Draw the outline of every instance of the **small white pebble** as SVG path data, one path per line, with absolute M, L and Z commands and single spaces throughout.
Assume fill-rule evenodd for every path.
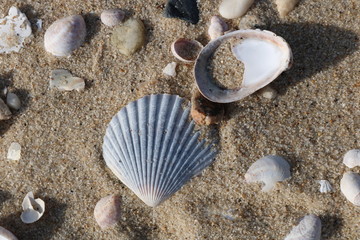
M 6 104 L 7 104 L 9 108 L 16 110 L 19 110 L 21 106 L 21 102 L 19 98 L 16 94 L 12 93 L 8 93 L 6 99 Z
M 175 62 L 171 62 L 173 63 L 169 63 L 163 70 L 163 73 L 166 75 L 173 77 L 177 76 L 176 75 L 176 69 L 177 63 Z
M 15 142 L 12 142 L 8 150 L 7 157 L 8 160 L 12 160 L 16 161 L 20 160 L 21 156 L 21 145 L 19 143 Z
M 43 21 L 41 19 L 37 19 L 35 24 L 37 28 L 37 31 L 41 31 L 42 29 L 42 25 Z
M 320 189 L 319 189 L 321 193 L 327 193 L 332 191 L 333 189 L 329 181 L 325 180 L 319 180 L 318 182 L 320 185 Z
M 261 91 L 259 91 L 262 97 L 266 98 L 267 99 L 272 99 L 276 98 L 277 94 L 277 91 L 271 87 L 270 86 L 266 86 L 263 88 L 259 90 Z

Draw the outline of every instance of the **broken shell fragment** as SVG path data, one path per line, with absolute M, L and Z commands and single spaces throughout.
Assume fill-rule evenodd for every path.
M 194 69 L 195 80 L 199 90 L 205 97 L 214 102 L 225 103 L 237 101 L 242 99 L 267 85 L 279 76 L 282 72 L 290 67 L 292 59 L 291 49 L 284 39 L 269 31 L 263 30 L 240 30 L 228 33 L 212 41 L 202 49 L 196 61 Z M 209 71 L 208 66 L 215 51 L 224 41 L 232 40 L 232 51 L 235 57 L 244 64 L 245 69 L 241 86 L 234 89 L 225 89 L 216 84 Z
M 228 26 L 221 18 L 217 16 L 213 16 L 211 19 L 210 24 L 208 31 L 208 33 L 210 37 L 211 41 L 212 40 L 216 38 L 219 37 L 224 34 L 224 32 L 228 30 Z
M 258 182 L 263 182 L 264 184 L 262 191 L 267 192 L 273 188 L 277 182 L 285 180 L 291 176 L 290 171 L 290 167 L 289 163 L 280 156 L 268 155 L 258 160 L 250 166 L 248 170 L 245 175 L 245 179 L 247 183 Z
M 18 240 L 18 238 L 12 233 L 6 229 L 0 226 L 0 240 Z
M 7 104 L 10 108 L 15 110 L 19 110 L 21 106 L 21 102 L 19 98 L 16 94 L 12 93 L 8 93 L 6 97 L 6 102 Z
M 69 56 L 71 53 L 73 51 L 81 46 L 85 39 L 86 33 L 86 27 L 85 22 L 82 16 L 78 15 L 74 15 L 67 17 L 63 18 L 56 21 L 46 30 L 44 38 L 44 42 L 45 50 L 50 53 L 56 56 Z
M 184 62 L 189 63 L 194 62 L 203 48 L 203 45 L 199 42 L 195 40 L 180 38 L 173 42 L 171 46 L 171 51 L 174 56 L 178 59 Z
M 78 77 L 74 77 L 68 70 L 62 69 L 56 69 L 52 71 L 51 76 L 49 88 L 56 88 L 60 90 L 61 91 L 71 91 L 73 90 L 80 91 L 84 90 L 85 86 L 85 82 L 84 79 Z
M 221 15 L 223 17 L 227 19 L 232 19 L 240 17 L 244 15 L 248 10 L 252 4 L 253 4 L 254 0 L 223 0 L 219 7 L 219 12 Z
M 8 160 L 12 160 L 16 161 L 20 160 L 21 156 L 21 145 L 19 143 L 15 142 L 12 142 L 8 150 L 7 157 Z
M 320 185 L 320 190 L 318 190 L 322 193 L 327 193 L 332 191 L 333 189 L 329 181 L 325 180 L 319 180 L 318 182 Z
M 17 7 L 11 7 L 8 12 L 8 16 L 0 20 L 0 53 L 9 53 L 14 51 L 18 53 L 23 46 L 24 39 L 30 36 L 32 32 L 30 23 L 27 18 L 25 14 L 21 12 Z
M 276 0 L 277 9 L 279 13 L 280 17 L 284 17 L 295 8 L 296 4 L 301 0 Z
M 125 14 L 122 10 L 118 9 L 107 9 L 109 10 L 104 10 L 101 14 L 100 18 L 101 18 L 102 23 L 106 25 L 107 26 L 112 27 L 117 25 L 122 22 L 125 16 Z
M 110 122 L 107 128 L 103 145 L 103 155 L 107 165 L 117 177 L 143 201 L 149 206 L 155 207 L 170 197 L 186 183 L 213 162 L 215 154 L 210 145 L 204 147 L 205 141 L 198 142 L 199 132 L 193 133 L 194 123 L 188 121 L 190 108 L 182 109 L 183 99 L 175 95 L 160 94 L 147 96 L 130 103 L 119 111 Z
M 208 125 L 215 124 L 219 123 L 222 119 L 224 114 L 224 105 L 222 104 L 212 102 L 207 99 L 201 95 L 201 93 L 196 89 L 195 89 L 192 96 L 191 101 L 191 116 L 196 123 L 200 125 Z
M 320 218 L 313 214 L 312 214 L 304 216 L 300 221 L 299 224 L 292 229 L 290 233 L 286 236 L 285 240 L 320 240 L 321 234 L 321 228 L 322 226 Z
M 94 212 L 94 216 L 96 221 L 101 228 L 102 229 L 106 229 L 116 224 L 119 220 L 121 216 L 121 201 L 119 196 L 115 195 L 110 195 L 108 196 L 103 198 L 98 201 L 95 207 Z
M 265 86 L 265 87 L 259 90 L 260 95 L 265 98 L 268 99 L 272 99 L 276 98 L 277 94 L 277 91 L 271 87 L 269 86 Z
M 22 203 L 23 212 L 22 212 L 21 216 L 21 220 L 25 223 L 29 224 L 35 222 L 41 218 L 45 211 L 45 202 L 41 199 L 40 198 L 34 199 L 34 196 L 32 192 L 29 192 L 25 197 Z
M 173 63 L 169 63 L 163 70 L 163 73 L 166 75 L 173 77 L 177 76 L 176 75 L 176 69 L 177 63 L 175 62 L 171 62 Z
M 340 187 L 343 194 L 351 203 L 357 206 L 360 206 L 360 175 L 356 173 L 350 172 L 346 172 L 343 176 L 340 183 Z
M 0 99 L 0 120 L 6 120 L 10 119 L 12 114 L 9 108 L 1 98 Z
M 360 166 L 360 149 L 353 149 L 351 150 L 350 150 L 344 155 L 343 162 L 347 167 L 352 168 L 358 166 Z

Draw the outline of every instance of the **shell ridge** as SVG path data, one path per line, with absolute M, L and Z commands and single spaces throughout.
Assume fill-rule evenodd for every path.
M 142 182 L 142 188 L 143 192 L 144 192 L 148 191 L 147 184 L 146 185 L 147 173 L 146 164 L 147 153 L 146 149 L 147 143 L 147 129 L 146 125 L 148 118 L 146 106 L 147 100 L 147 98 L 143 98 L 138 101 L 138 109 L 139 107 L 138 116 L 139 122 L 138 127 L 139 125 L 140 151 L 140 167 Z

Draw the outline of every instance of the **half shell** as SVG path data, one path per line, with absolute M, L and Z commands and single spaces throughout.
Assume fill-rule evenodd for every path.
M 212 41 L 202 49 L 196 61 L 194 69 L 194 74 L 197 86 L 202 94 L 211 101 L 223 103 L 233 102 L 242 99 L 265 86 L 278 77 L 282 72 L 290 67 L 292 60 L 292 53 L 290 48 L 286 41 L 282 38 L 269 31 L 263 30 L 240 30 L 228 33 Z M 235 89 L 226 89 L 222 88 L 215 83 L 208 69 L 209 62 L 216 49 L 224 42 L 230 40 L 232 41 L 232 51 L 236 58 L 244 63 L 245 68 L 241 86 Z
M 285 240 L 320 240 L 321 234 L 321 222 L 320 218 L 313 214 L 311 214 L 303 217 L 297 226 L 293 228 L 291 232 L 286 236 Z
M 199 42 L 195 40 L 180 38 L 173 42 L 171 46 L 171 51 L 176 58 L 184 62 L 189 63 L 194 62 L 203 48 L 203 45 Z
M 356 173 L 350 172 L 348 172 L 344 174 L 342 179 L 341 180 L 340 185 L 341 191 L 346 198 L 353 204 L 357 206 L 360 206 L 360 175 Z
M 154 207 L 164 201 L 177 191 L 189 180 L 196 175 L 213 162 L 215 155 L 210 146 L 204 147 L 205 141 L 198 142 L 199 133 L 193 133 L 194 123 L 188 121 L 189 113 L 189 108 L 183 109 L 181 105 L 183 101 L 179 96 L 163 94 L 163 95 L 154 95 L 146 96 L 136 101 L 132 102 L 118 112 L 111 121 L 108 127 L 104 138 L 103 149 L 103 155 L 107 165 L 120 180 L 128 187 L 143 201 L 148 205 Z
M 351 150 L 350 150 L 344 155 L 343 162 L 347 167 L 352 168 L 358 166 L 360 166 L 360 149 L 353 149 Z
M 262 158 L 253 163 L 245 175 L 245 179 L 247 183 L 256 182 L 262 182 L 265 184 L 261 191 L 267 192 L 271 190 L 275 185 L 279 181 L 283 181 L 291 176 L 290 171 L 290 166 L 287 161 L 282 158 L 283 157 L 270 155 Z

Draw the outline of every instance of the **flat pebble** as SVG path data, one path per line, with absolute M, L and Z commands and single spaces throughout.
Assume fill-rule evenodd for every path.
M 111 40 L 111 44 L 119 50 L 123 55 L 129 56 L 133 54 L 137 51 L 144 45 L 145 39 L 145 28 L 141 20 L 134 18 L 130 18 L 121 25 L 116 26 L 112 33 Z

